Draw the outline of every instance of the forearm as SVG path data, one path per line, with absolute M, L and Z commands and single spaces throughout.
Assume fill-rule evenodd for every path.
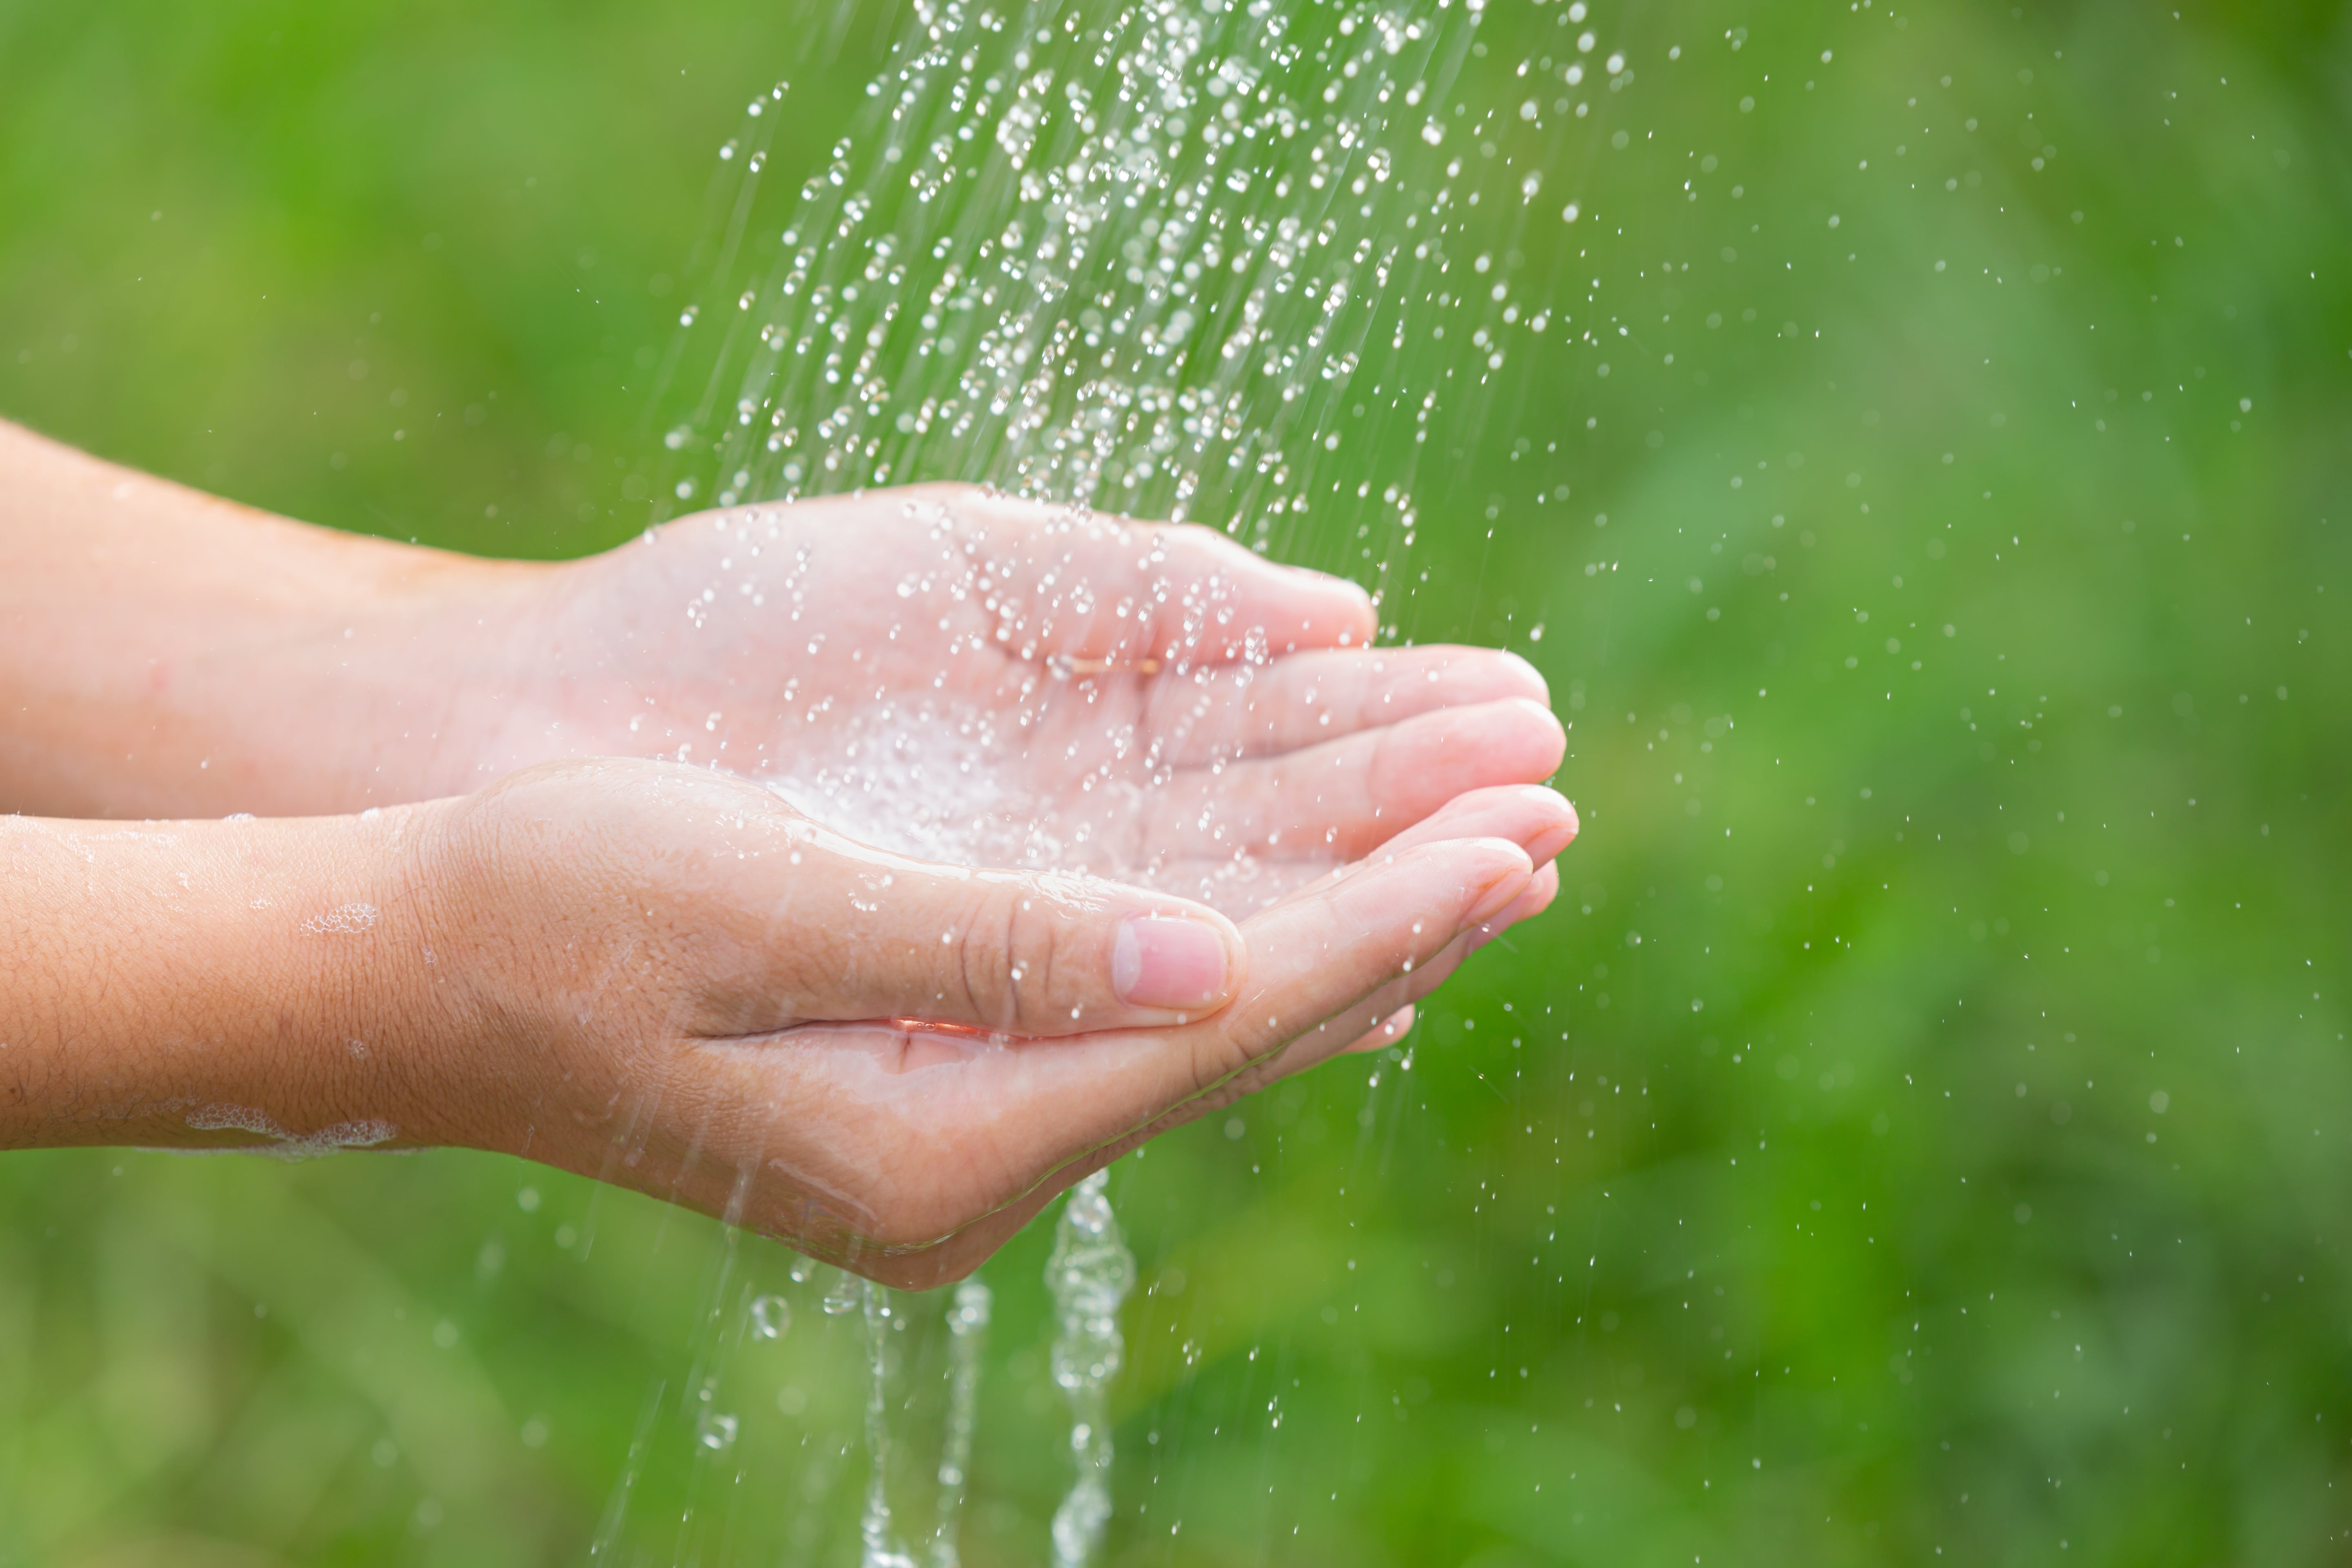
M 415 1142 L 415 1066 L 401 996 L 417 961 L 413 919 L 394 872 L 407 813 L 372 818 L 121 824 L 0 816 L 0 1148 L 126 1143 L 165 1147 Z
M 450 658 L 454 616 L 470 627 L 501 613 L 512 585 L 533 570 L 308 527 L 115 467 L 0 422 L 0 808 L 75 817 L 331 811 L 426 794 L 401 774 L 425 754 L 471 671 L 434 669 Z

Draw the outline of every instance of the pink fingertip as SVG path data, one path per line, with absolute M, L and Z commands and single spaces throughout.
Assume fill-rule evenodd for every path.
M 1139 1007 L 1188 1011 L 1222 1004 L 1230 992 L 1230 964 L 1224 938 L 1213 926 L 1196 921 L 1159 917 L 1132 917 L 1122 922 L 1113 946 L 1112 987 L 1123 1002 Z
M 1303 634 L 1313 634 L 1317 621 L 1334 618 L 1334 612 L 1348 624 L 1339 629 L 1337 640 L 1343 647 L 1369 641 L 1376 620 L 1370 594 L 1355 581 L 1310 568 L 1275 563 L 1282 573 L 1299 582 L 1300 587 L 1309 587 L 1327 602 L 1316 607 L 1322 613 L 1301 620 L 1298 630 Z

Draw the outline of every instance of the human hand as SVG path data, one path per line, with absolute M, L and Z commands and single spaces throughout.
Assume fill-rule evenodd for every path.
M 952 489 L 688 519 L 648 545 L 562 567 L 482 562 L 296 528 L 0 430 L 46 514 L 80 518 L 73 537 L 18 530 L 24 572 L 0 606 L 16 635 L 0 694 L 25 698 L 0 768 L 10 799 L 58 818 L 262 811 L 264 820 L 107 824 L 1 817 L 0 933 L 18 980 L 0 992 L 12 1087 L 0 1097 L 0 1144 L 260 1142 L 300 1153 L 351 1143 L 466 1142 L 517 1150 L 725 1210 L 890 1279 L 945 1279 L 971 1267 L 1053 1192 L 1142 1135 L 1332 1051 L 1444 977 L 1475 937 L 1548 904 L 1573 815 L 1548 790 L 1498 787 L 1549 776 L 1565 742 L 1525 664 L 1482 649 L 1370 650 L 1370 605 L 1348 584 L 1271 566 L 1213 534 L 1056 512 Z M 1076 869 L 1187 891 L 1251 917 L 1239 1000 L 1181 1022 L 1097 1009 L 1063 1023 L 1024 1011 L 1011 960 L 959 1017 L 1015 1026 L 1012 1038 L 890 1024 L 866 991 L 813 989 L 807 1018 L 766 1006 L 717 1034 L 709 1021 L 805 945 L 784 942 L 720 870 L 775 872 L 778 845 L 814 828 L 770 791 L 705 770 L 610 763 L 534 773 L 478 796 L 340 818 L 303 815 L 452 793 L 514 762 L 631 746 L 775 773 L 782 791 L 946 859 L 1024 864 L 1056 899 L 1090 887 Z M 872 898 L 836 931 L 871 941 L 893 904 Z M 1117 995 L 1118 946 L 1096 925 L 1091 963 Z M 511 857 L 424 856 L 418 846 L 488 842 Z M 969 886 L 975 873 L 901 856 L 909 871 Z M 104 581 L 106 616 L 83 614 L 83 582 Z M 910 968 L 892 983 L 937 1019 Z M 636 778 L 606 800 L 583 780 Z M 771 589 L 814 620 L 770 614 Z
M 1565 745 L 1538 676 L 1515 655 L 1480 648 L 1372 649 L 1372 604 L 1351 583 L 1271 563 L 1207 528 L 1136 523 L 951 487 L 929 487 L 701 514 L 604 555 L 502 581 L 497 614 L 458 595 L 437 631 L 362 630 L 354 658 L 391 653 L 419 672 L 415 695 L 380 705 L 374 728 L 400 725 L 420 735 L 405 785 L 370 782 L 396 798 L 465 791 L 541 760 L 593 755 L 659 756 L 766 778 L 799 805 L 865 839 L 937 860 L 1095 873 L 1248 911 L 1370 848 L 1466 789 L 1548 778 Z M 394 717 L 421 702 L 437 714 L 430 727 Z
M 940 859 L 1093 870 L 1251 909 L 1384 838 L 1465 788 L 1549 777 L 1564 742 L 1534 671 L 1508 653 L 1464 648 L 1370 649 L 1372 606 L 1351 584 L 1273 565 L 1205 528 L 1140 525 L 942 486 L 701 514 L 602 556 L 561 564 L 488 561 L 301 526 L 98 461 L 0 422 L 0 807 L 54 818 L 322 816 L 472 792 L 521 767 L 570 755 L 661 755 L 756 773 L 857 833 Z
M 1234 926 L 1205 909 L 1091 879 L 933 865 L 845 840 L 754 785 L 691 767 L 613 761 L 535 768 L 477 795 L 401 812 L 375 943 L 384 1011 L 370 1030 L 387 1104 L 355 1097 L 342 1115 L 392 1121 L 401 1140 L 500 1149 L 691 1204 L 894 1285 L 926 1287 L 968 1273 L 1058 1191 L 1147 1137 L 1370 1037 L 1451 973 L 1478 940 L 1548 905 L 1557 884 L 1549 861 L 1574 837 L 1575 815 L 1552 791 L 1523 785 L 1469 794 L 1350 866 Z

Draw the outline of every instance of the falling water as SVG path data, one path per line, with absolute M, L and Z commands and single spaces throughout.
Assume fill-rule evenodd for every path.
M 1107 1194 L 1108 1172 L 1097 1171 L 1072 1188 L 1058 1224 L 1045 1278 L 1056 1307 L 1057 1329 L 1052 1351 L 1052 1373 L 1068 1398 L 1074 1418 L 1070 1442 L 1077 1475 L 1052 1522 L 1055 1568 L 1081 1568 L 1094 1558 L 1111 1513 L 1110 1474 L 1114 1457 L 1108 1393 L 1123 1360 L 1124 1343 L 1118 1312 L 1136 1279 L 1136 1262 L 1120 1234 Z
M 866 1435 L 870 1468 L 859 1529 L 862 1568 L 918 1568 L 918 1557 L 898 1537 L 887 1488 L 893 1445 L 887 1417 L 890 1384 L 889 1340 L 902 1307 L 887 1288 L 844 1273 L 824 1300 L 828 1314 L 843 1315 L 852 1307 L 861 1311 L 866 1363 Z M 944 1438 L 936 1476 L 939 1491 L 934 1524 L 920 1568 L 959 1568 L 958 1531 L 968 1484 L 985 1339 L 992 1305 L 992 1291 L 977 1279 L 960 1283 L 945 1317 L 950 1341 L 949 1394 Z
M 789 1301 L 783 1296 L 771 1294 L 755 1297 L 751 1307 L 753 1332 L 759 1339 L 772 1340 L 781 1338 L 789 1329 L 792 1320 Z
M 860 1526 L 862 1568 L 919 1568 L 915 1560 L 895 1539 L 893 1518 L 887 1493 L 887 1473 L 890 1448 L 887 1416 L 888 1336 L 894 1310 L 887 1288 L 871 1281 L 863 1281 L 861 1298 L 868 1361 L 868 1386 L 866 1408 L 866 1430 L 871 1467 Z
M 702 420 L 671 431 L 670 446 L 716 457 L 721 505 L 946 476 L 1143 515 L 1206 516 L 1259 539 L 1305 507 L 1310 452 L 1339 446 L 1340 398 L 1308 395 L 1319 382 L 1344 388 L 1370 354 L 1406 345 L 1402 301 L 1446 266 L 1420 219 L 1385 198 L 1403 159 L 1444 139 L 1433 110 L 1469 45 L 1469 28 L 1360 6 L 1320 48 L 1268 9 L 1146 0 L 1099 29 L 1051 4 L 1024 6 L 1015 21 L 953 1 L 918 7 L 918 33 L 868 87 L 869 112 L 803 192 L 762 281 L 740 293 L 730 330 L 748 339 L 739 367 L 723 363 Z M 1384 383 L 1382 412 L 1423 426 L 1430 405 Z M 1335 71 L 1315 68 L 1331 41 L 1344 46 Z M 1346 437 L 1380 438 L 1379 419 Z M 1392 503 L 1410 529 L 1410 496 Z
M 972 1278 L 958 1285 L 947 1319 L 950 1335 L 950 1399 L 945 1438 L 937 1476 L 940 1497 L 928 1568 L 959 1568 L 958 1529 L 960 1514 L 967 1493 L 982 1354 L 992 1306 L 992 1292 L 982 1281 Z

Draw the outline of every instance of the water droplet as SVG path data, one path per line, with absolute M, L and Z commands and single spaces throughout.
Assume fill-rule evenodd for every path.
M 790 1329 L 792 1314 L 789 1301 L 782 1296 L 771 1294 L 757 1297 L 751 1305 L 751 1321 L 754 1334 L 760 1339 L 773 1340 L 781 1338 Z

